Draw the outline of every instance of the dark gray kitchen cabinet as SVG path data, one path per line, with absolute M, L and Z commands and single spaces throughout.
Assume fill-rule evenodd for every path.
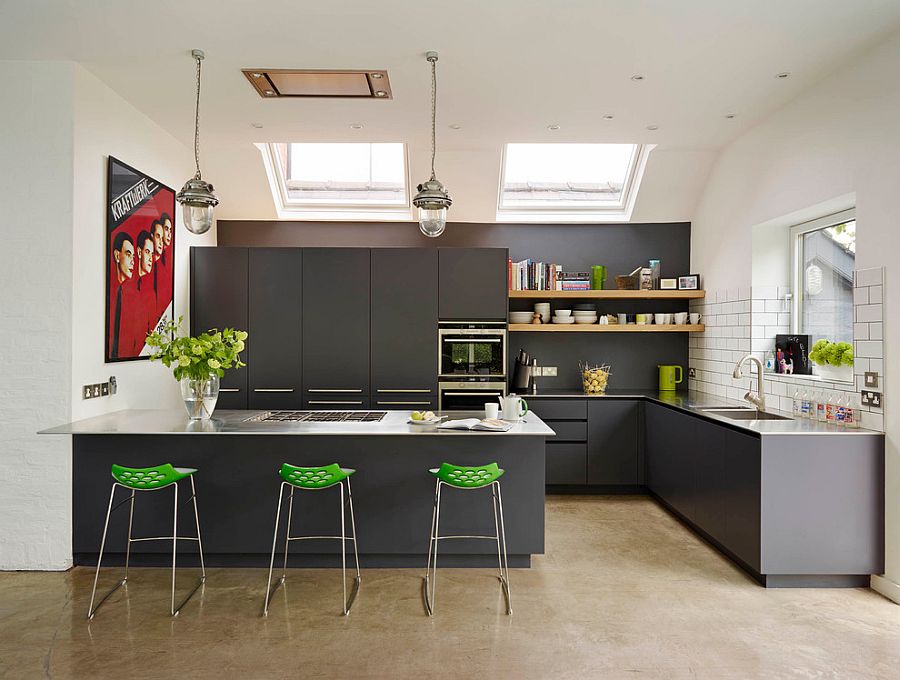
M 439 248 L 439 316 L 441 320 L 484 320 L 505 321 L 507 317 L 508 299 L 508 250 L 501 248 Z
M 301 289 L 302 254 L 300 248 L 252 248 L 249 252 L 249 302 L 248 313 L 251 338 L 248 355 L 248 405 L 252 409 L 302 408 L 301 359 L 301 320 L 302 316 Z
M 724 508 L 724 532 L 721 542 L 736 556 L 756 571 L 761 571 L 761 440 L 755 437 L 722 428 L 725 432 L 723 454 L 723 470 L 719 486 Z
M 302 252 L 302 351 L 304 406 L 312 408 L 367 408 L 369 403 L 370 250 L 357 248 L 304 248 Z
M 694 466 L 694 483 L 693 496 L 694 520 L 709 535 L 723 542 L 726 531 L 726 523 L 725 508 L 729 501 L 725 488 L 725 478 L 730 472 L 726 438 L 732 432 L 722 426 L 681 414 L 682 419 L 691 418 L 694 430 L 694 439 L 691 454 Z
M 641 481 L 639 462 L 641 405 L 638 401 L 594 399 L 588 400 L 587 439 L 587 483 L 594 485 L 638 485 Z
M 696 494 L 695 483 L 695 461 L 692 452 L 696 444 L 694 440 L 694 418 L 657 404 L 647 403 L 645 407 L 645 458 L 647 486 L 662 499 L 680 513 L 690 519 L 694 519 Z
M 197 335 L 212 329 L 234 328 L 240 330 L 249 330 L 248 315 L 248 249 L 227 247 L 192 247 L 190 251 L 191 269 L 191 335 Z M 233 409 L 248 409 L 248 367 L 225 371 L 216 408 Z M 252 337 L 247 340 L 244 356 L 246 357 L 253 343 Z
M 436 249 L 382 248 L 371 250 L 371 384 L 373 405 L 398 408 L 431 407 L 437 387 L 438 254 Z
M 546 443 L 546 469 L 545 484 L 550 485 L 586 485 L 586 465 L 587 455 L 585 443 L 559 443 L 551 440 Z

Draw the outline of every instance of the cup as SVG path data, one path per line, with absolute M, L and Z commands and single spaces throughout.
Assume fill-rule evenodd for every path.
M 669 323 L 668 314 L 662 313 L 658 313 L 654 315 L 655 324 L 660 325 L 664 325 Z
M 499 415 L 499 403 L 488 402 L 484 404 L 485 415 L 486 419 L 497 419 Z
M 563 318 L 570 317 L 572 314 L 572 310 L 564 309 L 558 309 L 555 311 L 555 315 Z
M 689 315 L 690 323 L 693 324 L 699 324 L 701 320 L 701 314 L 699 313 L 690 313 Z
M 674 323 L 679 325 L 687 323 L 688 313 L 686 312 L 679 312 L 674 314 Z
M 648 324 L 651 317 L 651 315 L 647 314 L 636 314 L 636 325 L 644 325 Z
M 623 325 L 627 324 L 627 314 L 622 313 L 618 313 L 620 314 L 617 314 L 617 319 L 619 324 Z

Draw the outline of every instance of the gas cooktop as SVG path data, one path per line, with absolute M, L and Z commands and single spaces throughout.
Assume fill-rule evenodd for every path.
M 281 411 L 270 411 L 247 420 L 258 422 L 380 422 L 388 414 L 382 411 L 295 411 L 279 410 Z

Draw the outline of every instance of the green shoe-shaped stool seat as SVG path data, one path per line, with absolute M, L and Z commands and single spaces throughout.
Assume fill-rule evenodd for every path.
M 301 467 L 283 463 L 279 471 L 282 482 L 280 486 L 265 600 L 262 615 L 267 616 L 269 604 L 276 590 L 285 582 L 289 542 L 295 540 L 332 539 L 341 541 L 342 577 L 343 588 L 342 609 L 344 615 L 348 615 L 359 590 L 361 580 L 350 479 L 356 470 L 341 467 L 335 463 L 319 467 Z M 332 488 L 338 487 L 340 496 L 341 533 L 336 536 L 290 536 L 294 494 L 295 490 L 308 491 L 318 491 Z M 272 579 L 281 512 L 286 488 L 289 488 L 288 499 L 287 523 L 285 532 L 284 555 L 282 574 L 273 588 Z M 346 545 L 349 540 L 353 544 L 356 572 L 352 589 L 348 599 L 347 595 L 346 564 Z M 345 505 L 349 507 L 351 537 L 346 535 L 346 524 Z
M 170 614 L 176 617 L 181 609 L 205 581 L 205 566 L 203 558 L 195 485 L 193 476 L 198 470 L 191 468 L 177 468 L 166 462 L 165 464 L 146 468 L 131 468 L 113 464 L 110 469 L 114 481 L 112 485 L 106 518 L 104 526 L 89 608 L 88 618 L 92 619 L 100 606 L 120 587 L 127 583 L 131 544 L 135 542 L 158 540 L 172 541 L 172 582 Z M 94 606 L 97 587 L 111 513 L 127 502 L 129 506 L 128 534 L 124 577 Z M 149 492 L 161 490 L 173 486 L 173 536 L 133 538 L 132 531 L 136 491 Z M 175 601 L 177 540 L 197 541 L 200 556 L 201 576 L 197 584 L 176 608 Z M 191 495 L 188 501 L 192 501 L 197 535 L 193 537 L 177 537 L 179 481 L 189 478 Z M 113 506 L 117 486 L 131 491 L 130 495 Z
M 438 540 L 451 539 L 482 539 L 495 540 L 497 544 L 498 560 L 498 575 L 506 604 L 506 614 L 512 615 L 506 542 L 506 536 L 499 478 L 506 472 L 495 463 L 479 466 L 460 466 L 443 462 L 439 468 L 435 468 L 428 470 L 436 479 L 433 512 L 426 570 L 423 582 L 423 597 L 427 614 L 433 617 L 437 567 Z M 441 490 L 444 485 L 461 490 L 471 490 L 491 487 L 493 511 L 495 522 L 495 535 L 439 535 Z

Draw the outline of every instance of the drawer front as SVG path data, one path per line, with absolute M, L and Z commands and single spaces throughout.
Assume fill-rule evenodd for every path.
M 368 395 L 312 395 L 304 399 L 304 408 L 312 410 L 362 410 L 370 408 L 370 401 Z
M 556 432 L 556 436 L 548 438 L 548 443 L 554 443 L 571 441 L 580 442 L 586 442 L 587 438 L 587 423 L 582 421 L 551 421 L 546 421 L 548 426 Z
M 546 485 L 583 485 L 587 483 L 587 449 L 586 444 L 568 443 L 552 443 L 548 441 L 546 448 Z
M 371 396 L 371 403 L 373 408 L 392 410 L 437 410 L 437 398 L 434 393 L 424 389 L 420 390 L 416 389 L 393 392 L 379 390 Z
M 587 400 L 575 398 L 557 399 L 530 399 L 524 395 L 530 409 L 543 420 L 587 420 Z

